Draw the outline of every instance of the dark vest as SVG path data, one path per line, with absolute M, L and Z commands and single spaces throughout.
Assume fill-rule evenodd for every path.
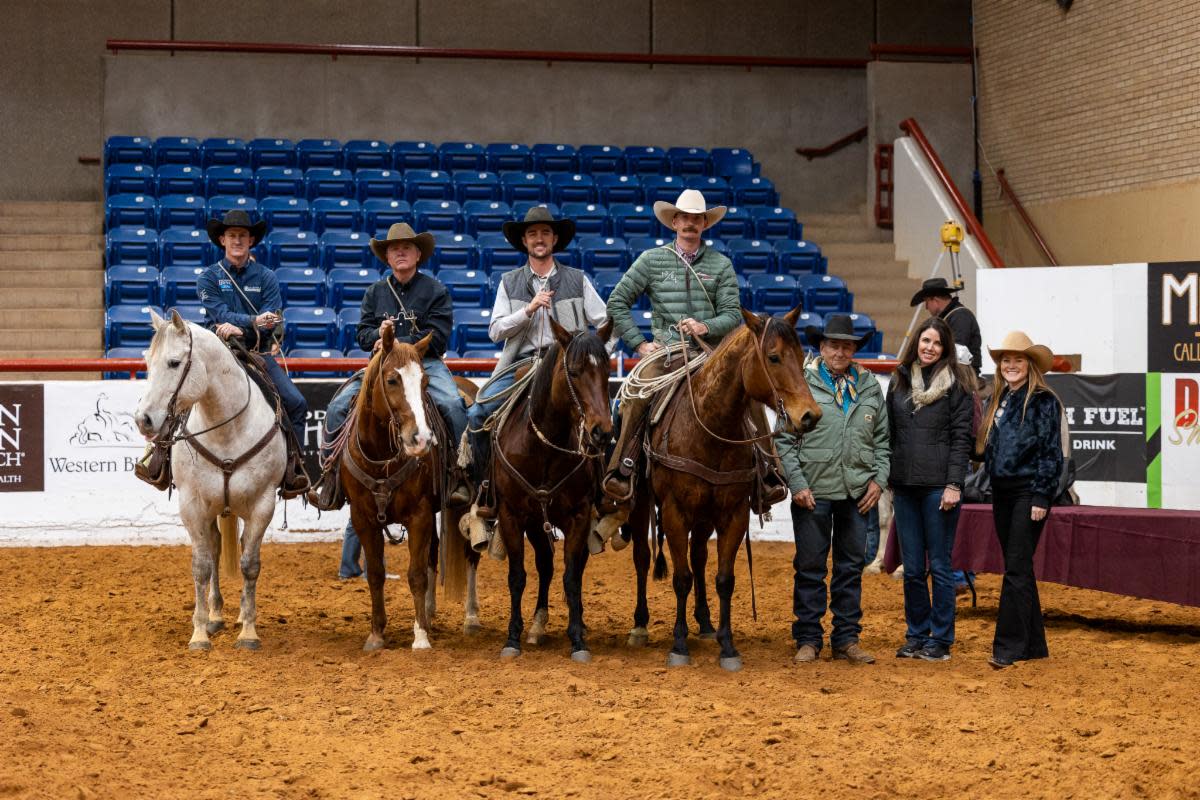
M 583 299 L 585 275 L 582 271 L 556 262 L 556 270 L 545 287 L 554 292 L 552 311 L 554 319 L 570 332 L 585 330 L 588 325 Z M 527 264 L 505 273 L 501 280 L 507 295 L 513 304 L 526 304 L 531 301 L 536 293 L 531 272 Z M 519 358 L 521 354 L 533 350 L 533 345 L 527 328 L 506 339 L 496 370 L 501 370 Z

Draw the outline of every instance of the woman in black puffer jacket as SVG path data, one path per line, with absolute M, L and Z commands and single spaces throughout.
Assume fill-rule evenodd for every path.
M 896 657 L 940 661 L 948 660 L 954 639 L 955 591 L 951 555 L 960 507 L 962 489 L 972 445 L 975 382 L 973 374 L 958 362 L 953 334 L 942 318 L 930 317 L 917 329 L 890 381 L 887 400 L 892 445 L 890 483 L 894 496 L 894 511 L 904 570 L 906 642 L 896 653 Z M 926 562 L 932 581 L 932 594 L 926 582 Z

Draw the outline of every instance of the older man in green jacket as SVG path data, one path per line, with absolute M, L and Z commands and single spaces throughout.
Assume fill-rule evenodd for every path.
M 795 544 L 793 602 L 795 620 L 791 630 L 797 646 L 795 661 L 803 663 L 817 660 L 824 634 L 821 621 L 827 609 L 826 568 L 832 544 L 833 566 L 827 601 L 834 620 L 830 642 L 834 658 L 855 663 L 873 663 L 875 659 L 858 644 L 861 631 L 861 577 L 865 564 L 867 514 L 877 503 L 888 478 L 890 463 L 889 431 L 885 398 L 876 376 L 853 361 L 854 354 L 867 340 L 853 334 L 852 320 L 846 315 L 829 315 L 824 331 L 810 326 L 806 330 L 809 341 L 819 348 L 820 356 L 805 368 L 805 378 L 823 414 L 815 429 L 799 445 L 791 435 L 781 433 L 775 437 L 793 495 L 792 514 Z

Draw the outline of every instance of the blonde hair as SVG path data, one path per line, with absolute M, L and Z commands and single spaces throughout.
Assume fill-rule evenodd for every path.
M 1002 375 L 1000 363 L 1008 352 L 1000 354 L 1001 358 L 997 361 L 992 394 L 978 431 L 976 443 L 976 452 L 982 454 L 985 450 L 1001 400 L 1001 396 L 1006 394 L 1007 384 Z M 1013 352 L 1026 360 L 1028 367 L 1026 382 L 1028 389 L 1023 405 L 1021 418 L 1023 422 L 1031 397 L 1037 392 L 1042 391 L 1047 392 L 1057 399 L 1056 395 L 1046 382 L 1044 374 L 1034 360 L 1024 353 Z

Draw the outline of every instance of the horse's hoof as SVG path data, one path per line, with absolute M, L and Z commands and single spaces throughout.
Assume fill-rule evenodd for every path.
M 593 659 L 591 651 L 586 650 L 578 650 L 571 653 L 571 660 L 577 663 L 588 664 L 592 662 Z
M 377 641 L 369 639 L 363 644 L 363 652 L 371 652 L 383 649 L 384 645 L 384 641 L 381 639 Z
M 463 631 L 464 635 L 472 636 L 476 635 L 482 631 L 482 624 L 477 620 L 463 622 Z
M 543 639 L 542 635 L 532 633 L 527 635 L 526 640 L 527 644 L 535 645 L 540 645 Z
M 189 650 L 198 651 L 210 651 L 212 646 L 210 642 L 206 641 L 194 641 L 189 643 Z
M 708 630 L 704 631 L 700 631 L 698 634 L 698 638 L 702 640 L 716 640 L 717 635 L 715 630 Z
M 735 672 L 742 670 L 743 666 L 743 662 L 741 656 L 736 656 L 732 657 L 723 657 L 719 658 L 719 666 L 726 671 Z
M 668 667 L 676 667 L 691 666 L 693 662 L 690 655 L 680 654 L 673 652 L 669 652 L 667 658 L 667 663 Z
M 432 644 L 427 640 L 423 641 L 414 641 L 412 648 L 413 651 L 427 651 L 432 650 Z
M 518 647 L 506 646 L 500 651 L 500 659 L 514 659 L 521 655 L 521 651 Z
M 647 645 L 649 640 L 648 631 L 643 627 L 631 629 L 627 641 L 627 646 L 634 647 L 642 647 Z
M 614 552 L 618 552 L 628 547 L 629 541 L 625 539 L 621 532 L 617 531 L 608 542 Z
M 261 649 L 261 642 L 257 639 L 239 639 L 235 641 L 234 646 L 237 649 L 242 649 L 256 651 Z

